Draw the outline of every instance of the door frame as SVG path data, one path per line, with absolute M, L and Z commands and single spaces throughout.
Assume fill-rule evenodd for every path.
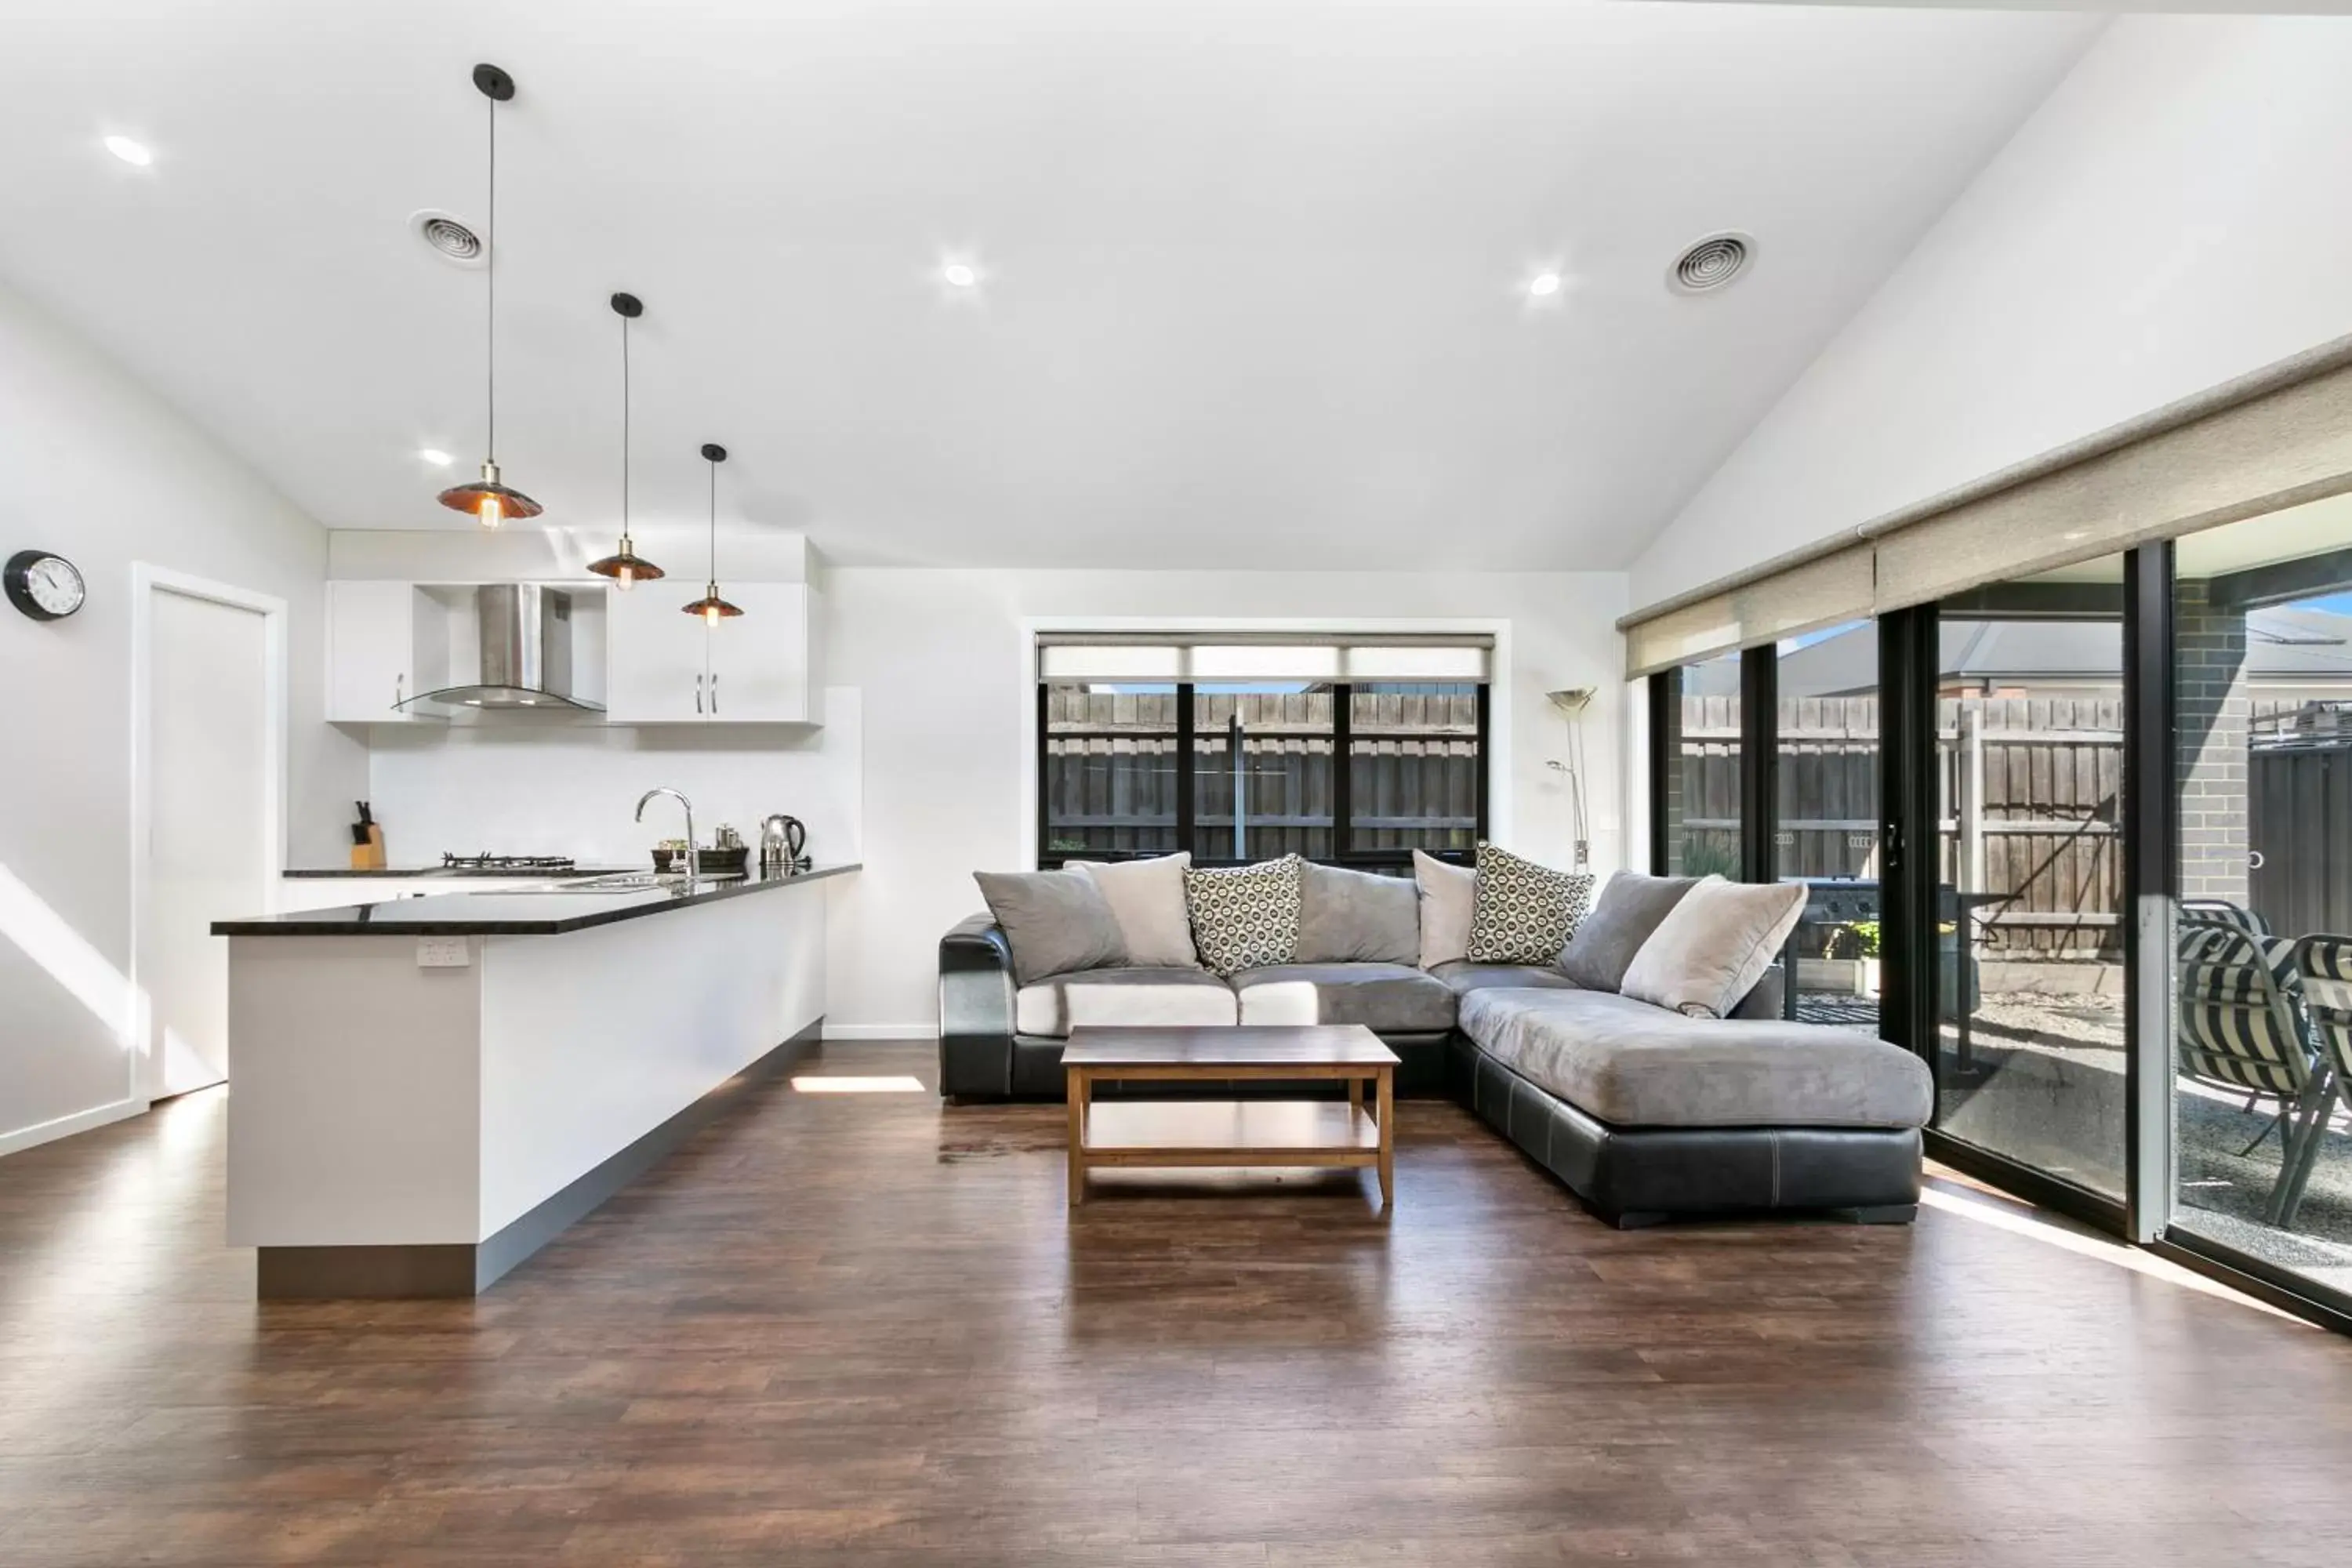
M 142 1106 L 152 1104 L 160 1085 L 151 1047 L 152 1015 L 143 979 L 142 939 L 152 878 L 152 604 L 155 594 L 167 593 L 261 615 L 264 623 L 265 707 L 264 884 L 272 903 L 286 861 L 288 771 L 288 605 L 280 598 L 143 562 L 132 563 L 130 752 L 130 1001 L 126 1050 L 127 1093 Z

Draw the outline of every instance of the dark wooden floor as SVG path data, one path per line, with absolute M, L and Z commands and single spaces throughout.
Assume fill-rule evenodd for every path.
M 1673 1563 L 1859 1565 L 2344 1563 L 2352 1561 L 2352 1342 L 1945 1210 L 1907 1229 L 1784 1225 L 1607 1231 L 1507 1147 L 1449 1106 L 1404 1106 L 1395 1216 L 1379 1219 L 1360 1177 L 1234 1178 L 1247 1191 L 1183 1197 L 1122 1173 L 1078 1215 L 1065 1211 L 1056 1108 L 941 1110 L 930 1096 L 803 1096 L 777 1084 L 475 1303 L 256 1305 L 250 1256 L 222 1245 L 222 1094 L 0 1162 L 0 1560 L 9 1564 L 1255 1564 Z M 816 1071 L 931 1073 L 927 1047 L 840 1046 Z

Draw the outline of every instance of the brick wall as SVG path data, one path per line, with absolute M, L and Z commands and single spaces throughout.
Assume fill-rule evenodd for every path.
M 2221 899 L 2243 905 L 2249 901 L 2248 749 L 2252 707 L 2246 668 L 2246 633 L 2244 611 L 2214 607 L 2207 599 L 2207 582 L 2184 578 L 2179 584 L 2176 603 L 2178 739 L 2180 780 L 2181 895 L 2188 899 Z

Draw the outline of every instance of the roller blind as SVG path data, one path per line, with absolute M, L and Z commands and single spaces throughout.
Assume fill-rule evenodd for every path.
M 1797 565 L 1770 577 L 1694 602 L 1627 628 L 1628 676 L 1639 676 L 1738 647 L 1759 645 L 1821 626 L 1866 617 L 1873 612 L 1874 561 L 1870 545 L 1861 544 Z
M 1292 637 L 1202 634 L 1199 637 L 1049 634 L 1038 637 L 1038 678 L 1044 680 L 1097 683 L 1386 682 L 1392 681 L 1476 683 L 1491 677 L 1492 637 L 1483 636 Z
M 2340 492 L 2352 485 L 2352 368 L 2287 387 L 1892 531 L 1876 540 L 1878 610 L 1929 602 L 1965 589 L 2050 570 Z
M 1983 584 L 2026 576 L 2352 489 L 2352 339 L 2305 361 L 2289 362 L 2168 407 L 1906 512 L 1891 514 L 1795 562 L 1625 617 L 1629 678 L 1933 600 Z

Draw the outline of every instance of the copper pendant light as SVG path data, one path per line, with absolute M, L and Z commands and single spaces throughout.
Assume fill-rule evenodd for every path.
M 589 572 L 613 579 L 618 591 L 627 592 L 635 582 L 659 579 L 667 575 L 661 568 L 635 554 L 629 531 L 630 412 L 628 336 L 629 322 L 643 314 L 644 306 L 636 297 L 623 291 L 611 296 L 611 307 L 621 319 L 622 355 L 624 391 L 623 488 L 622 527 L 616 552 L 588 564 Z
M 488 411 L 484 458 L 478 481 L 452 487 L 438 494 L 443 506 L 474 514 L 485 529 L 497 529 L 509 518 L 526 519 L 538 516 L 543 509 L 530 497 L 502 483 L 495 457 L 495 268 L 496 132 L 498 104 L 512 100 L 516 86 L 508 72 L 494 65 L 478 64 L 472 70 L 472 82 L 489 102 L 488 206 L 483 250 L 488 303 L 486 353 Z
M 704 444 L 700 449 L 701 456 L 710 464 L 710 576 L 704 597 L 682 606 L 686 613 L 701 616 L 707 625 L 715 626 L 723 618 L 740 616 L 744 613 L 742 609 L 720 597 L 716 581 L 715 554 L 715 497 L 717 467 L 728 455 L 724 447 L 715 444 Z

